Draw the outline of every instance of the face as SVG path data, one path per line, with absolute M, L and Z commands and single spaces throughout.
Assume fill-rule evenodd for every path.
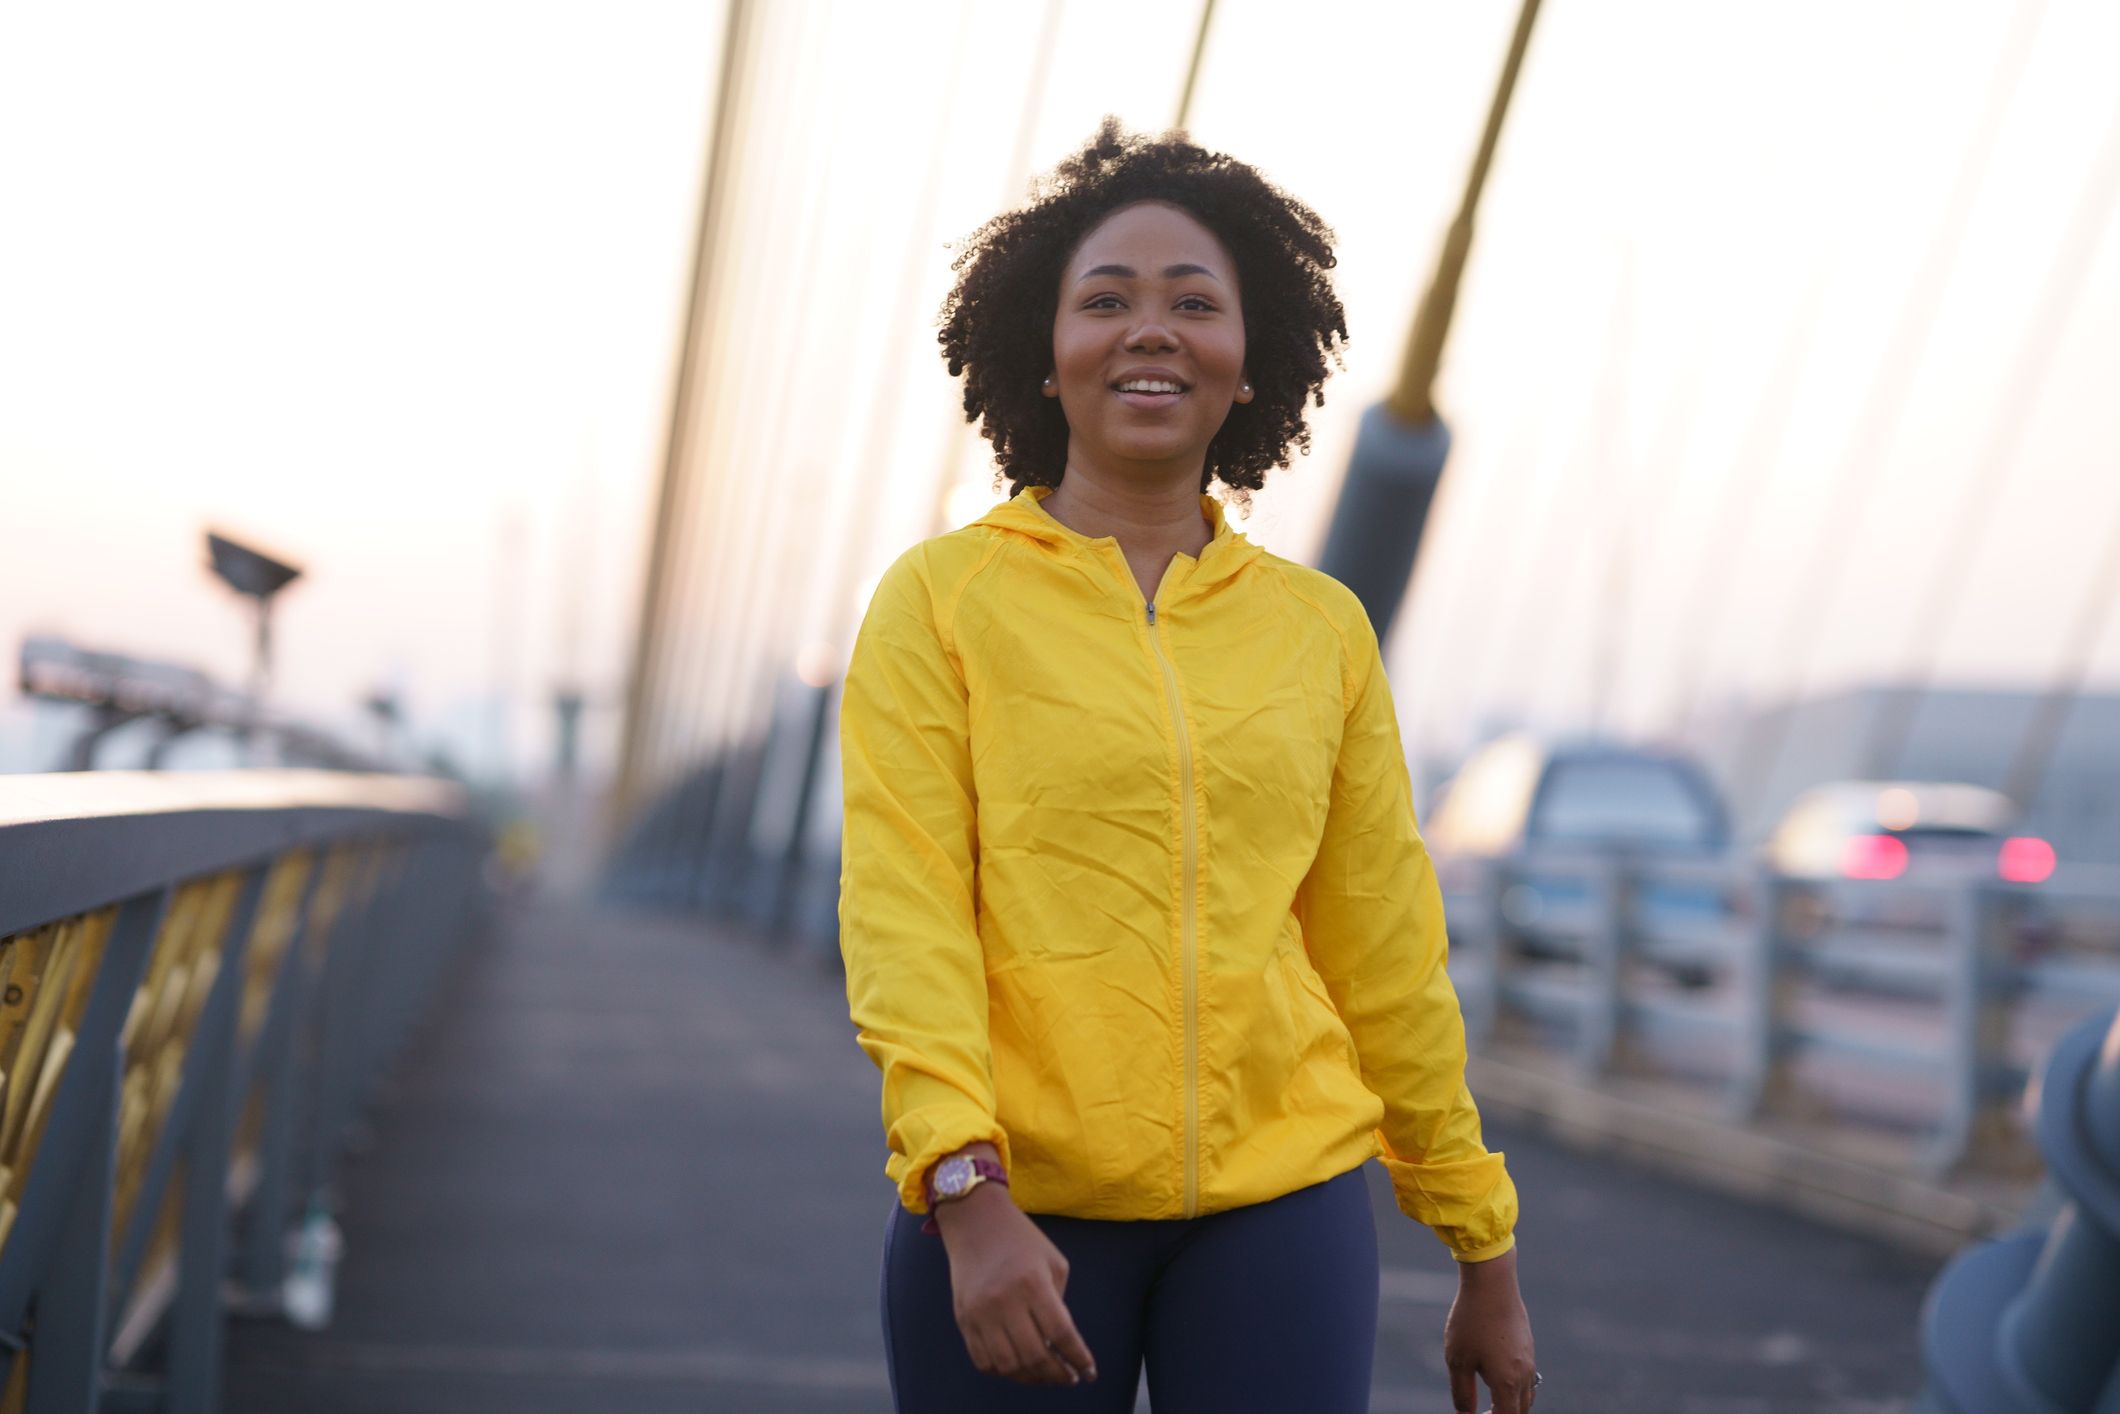
M 1234 260 L 1216 236 L 1190 214 L 1162 202 L 1144 202 L 1117 210 L 1090 231 L 1062 274 L 1053 332 L 1053 377 L 1043 391 L 1059 398 L 1069 427 L 1071 456 L 1086 453 L 1108 464 L 1198 461 L 1234 404 L 1253 399 L 1245 366 L 1244 327 Z

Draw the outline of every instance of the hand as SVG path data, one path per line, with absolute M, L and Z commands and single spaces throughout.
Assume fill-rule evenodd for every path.
M 1517 1287 L 1515 1250 L 1483 1263 L 1459 1263 L 1459 1290 L 1446 1322 L 1443 1351 L 1449 1373 L 1453 1409 L 1469 1414 L 1478 1409 L 1478 1382 L 1484 1379 L 1493 1397 L 1492 1414 L 1529 1414 L 1535 1399 L 1536 1361 L 1529 1319 Z
M 1068 1269 L 1067 1261 L 1040 1229 L 1015 1204 L 1004 1186 L 985 1182 L 962 1198 L 938 1204 L 934 1215 L 949 1257 L 954 1314 L 976 1368 L 1028 1384 L 1073 1385 L 1096 1378 L 1094 1361 L 1062 1300 Z

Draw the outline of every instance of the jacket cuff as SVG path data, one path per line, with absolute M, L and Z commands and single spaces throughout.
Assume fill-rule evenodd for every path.
M 995 1145 L 1002 1168 L 1014 1175 L 1007 1134 L 992 1119 L 967 1117 L 964 1121 L 937 1127 L 917 1150 L 907 1154 L 893 1154 L 887 1164 L 887 1173 L 897 1184 L 901 1206 L 913 1214 L 925 1214 L 928 1210 L 924 1181 L 929 1170 L 942 1159 L 972 1144 L 984 1141 Z
M 1409 1217 L 1429 1227 L 1458 1261 L 1479 1261 L 1503 1254 L 1513 1245 L 1519 1200 L 1500 1153 L 1482 1153 L 1470 1158 L 1442 1163 L 1418 1163 L 1385 1157 L 1382 1161 L 1391 1179 L 1397 1206 Z
M 1513 1250 L 1516 1245 L 1516 1240 L 1513 1234 L 1492 1245 L 1467 1251 L 1455 1251 L 1453 1255 L 1456 1262 L 1463 1264 L 1479 1263 L 1497 1258 Z

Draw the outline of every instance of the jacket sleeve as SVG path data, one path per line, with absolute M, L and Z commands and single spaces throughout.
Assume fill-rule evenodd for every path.
M 1389 688 L 1368 617 L 1357 609 L 1344 629 L 1346 717 L 1321 845 L 1297 893 L 1295 906 L 1309 953 L 1354 1040 L 1363 1081 L 1385 1104 L 1378 1140 L 1400 1210 L 1432 1228 L 1459 1261 L 1485 1261 L 1511 1249 L 1519 1204 L 1502 1156 L 1483 1147 L 1478 1113 L 1464 1080 L 1466 1049 L 1461 1011 L 1444 966 L 1447 944 L 1441 893 L 1412 809 L 1410 783 Z
M 985 970 L 975 921 L 976 799 L 970 752 L 967 692 L 953 653 L 944 640 L 921 550 L 901 558 L 882 578 L 862 624 L 844 681 L 840 717 L 844 809 L 839 924 L 850 1010 L 860 1045 L 882 1072 L 882 1116 L 890 1153 L 886 1167 L 907 1210 L 924 1212 L 923 1176 L 938 1159 L 978 1140 L 994 1142 L 1008 1167 L 1008 1141 L 997 1122 L 989 1043 Z

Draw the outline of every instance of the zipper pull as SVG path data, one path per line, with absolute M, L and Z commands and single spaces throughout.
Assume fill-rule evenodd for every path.
M 1146 606 L 1148 627 L 1154 628 L 1156 621 L 1156 607 L 1153 602 L 1149 602 Z

